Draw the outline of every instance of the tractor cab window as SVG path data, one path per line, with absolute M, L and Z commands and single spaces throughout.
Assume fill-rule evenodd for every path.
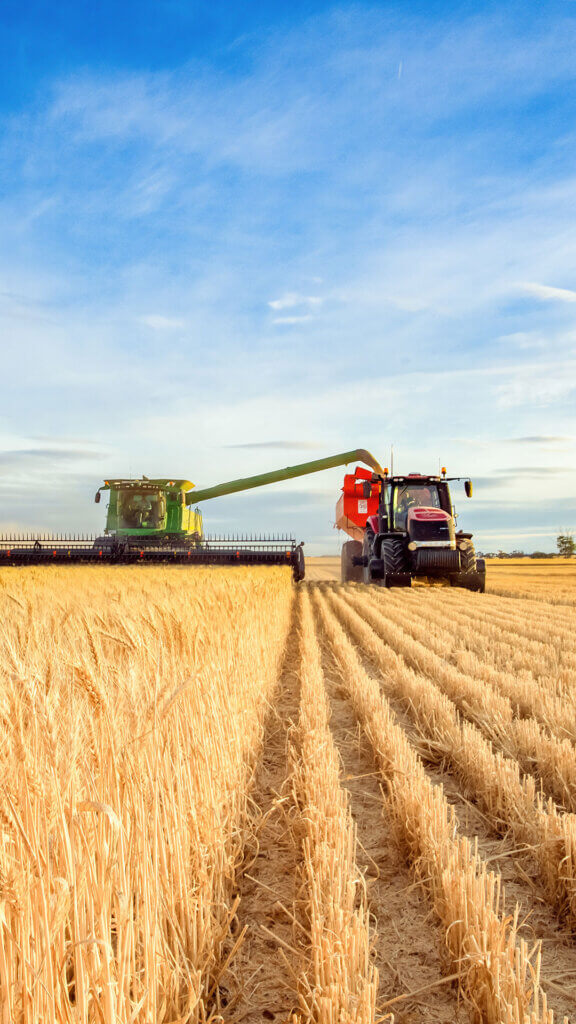
M 440 508 L 441 505 L 437 487 L 433 484 L 426 485 L 422 484 L 407 484 L 396 487 L 394 497 L 394 525 L 395 529 L 405 530 L 408 510 L 412 507 L 427 507 Z
M 120 527 L 127 529 L 163 529 L 166 510 L 165 497 L 161 491 L 147 491 L 129 490 L 120 492 L 119 499 L 119 511 Z

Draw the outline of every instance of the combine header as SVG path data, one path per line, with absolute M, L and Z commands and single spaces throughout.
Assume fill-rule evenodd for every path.
M 155 563 L 217 565 L 291 565 L 295 581 L 303 580 L 305 572 L 303 546 L 288 536 L 258 537 L 213 537 L 204 535 L 202 515 L 197 505 L 207 500 L 340 466 L 358 460 L 364 462 L 376 472 L 381 472 L 381 467 L 371 454 L 361 449 L 251 477 L 234 480 L 197 491 L 189 480 L 160 478 L 108 479 L 96 492 L 95 501 L 100 503 L 103 492 L 109 494 L 104 534 L 96 537 L 58 536 L 13 536 L 0 538 L 0 565 L 70 564 L 77 563 Z

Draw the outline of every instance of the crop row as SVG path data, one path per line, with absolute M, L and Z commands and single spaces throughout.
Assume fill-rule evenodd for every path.
M 456 818 L 441 790 L 432 785 L 404 730 L 398 725 L 376 679 L 367 673 L 356 650 L 324 599 L 317 592 L 315 602 L 322 626 L 337 658 L 344 686 L 374 750 L 376 760 L 387 786 L 387 812 L 393 816 L 400 839 L 419 876 L 429 887 L 435 908 L 446 929 L 446 941 L 453 963 L 457 965 L 463 987 L 479 1019 L 488 1023 L 550 1021 L 551 1017 L 538 984 L 539 962 L 532 964 L 526 944 L 517 934 L 518 921 L 507 922 L 502 913 L 499 876 L 487 869 L 465 837 L 459 836 Z
M 517 761 L 496 751 L 475 725 L 460 719 L 452 702 L 435 684 L 433 668 L 429 677 L 410 669 L 392 647 L 377 636 L 363 618 L 371 615 L 367 599 L 359 599 L 363 613 L 362 617 L 337 595 L 331 594 L 330 600 L 351 633 L 379 667 L 384 691 L 406 703 L 423 738 L 436 749 L 436 756 L 451 765 L 463 784 L 492 822 L 495 830 L 511 830 L 518 845 L 529 847 L 533 850 L 548 899 L 576 928 L 576 815 L 559 812 L 550 800 L 546 805 L 537 793 L 534 776 L 522 775 Z M 485 707 L 485 720 L 490 720 L 490 705 L 487 699 Z M 459 699 L 458 688 L 450 691 L 449 697 Z

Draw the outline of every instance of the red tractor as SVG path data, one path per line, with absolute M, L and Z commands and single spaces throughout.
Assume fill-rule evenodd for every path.
M 341 559 L 341 577 L 343 582 L 363 582 L 389 587 L 410 587 L 413 578 L 447 581 L 450 585 L 484 593 L 486 573 L 484 560 L 476 558 L 471 534 L 456 529 L 456 519 L 449 488 L 449 480 L 462 478 L 446 478 L 446 470 L 439 476 L 412 474 L 391 477 L 385 468 L 382 476 L 357 465 L 355 472 L 345 476 L 343 490 L 336 509 L 336 525 L 352 538 L 343 545 Z M 465 480 L 465 493 L 469 498 L 472 494 L 472 482 Z

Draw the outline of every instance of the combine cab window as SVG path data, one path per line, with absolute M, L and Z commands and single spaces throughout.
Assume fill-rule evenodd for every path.
M 163 492 L 131 491 L 120 491 L 119 502 L 119 524 L 122 529 L 162 529 L 165 524 L 166 504 Z
M 425 507 L 442 508 L 437 487 L 433 484 L 428 485 L 408 484 L 396 487 L 394 498 L 394 529 L 406 530 L 407 511 L 412 507 Z

